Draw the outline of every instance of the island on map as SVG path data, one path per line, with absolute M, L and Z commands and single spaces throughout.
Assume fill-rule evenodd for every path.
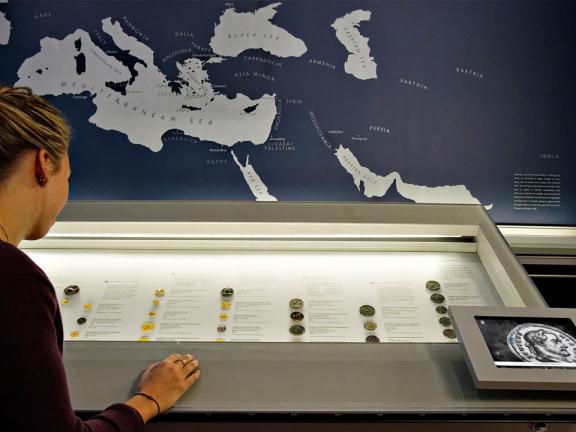
M 80 29 L 60 40 L 48 37 L 40 40 L 40 52 L 25 60 L 19 68 L 17 86 L 29 86 L 39 95 L 57 95 L 89 93 L 96 110 L 89 121 L 104 130 L 113 130 L 126 134 L 131 143 L 143 145 L 153 151 L 160 151 L 163 145 L 162 136 L 169 130 L 180 130 L 186 135 L 228 146 L 245 141 L 255 144 L 264 144 L 268 139 L 276 113 L 276 96 L 265 94 L 254 100 L 240 93 L 231 98 L 215 91 L 203 66 L 205 62 L 195 58 L 187 59 L 177 64 L 178 74 L 176 81 L 169 81 L 154 63 L 154 52 L 145 44 L 124 32 L 120 23 L 107 18 L 102 21 L 102 30 L 111 37 L 118 49 L 127 54 L 134 60 L 129 64 L 125 64 L 114 56 L 106 53 L 94 42 L 86 31 Z
M 214 30 L 214 35 L 211 39 L 210 46 L 215 53 L 222 56 L 235 57 L 248 49 L 260 49 L 278 57 L 301 57 L 307 50 L 305 43 L 285 30 L 271 23 L 272 18 L 277 14 L 276 8 L 282 3 L 274 3 L 252 12 L 240 13 L 231 8 L 225 10 Z
M 399 194 L 405 198 L 417 203 L 474 204 L 480 204 L 479 200 L 472 196 L 469 190 L 463 185 L 452 185 L 432 187 L 410 184 L 403 181 L 399 173 L 393 172 L 385 176 L 381 176 L 374 173 L 362 165 L 351 151 L 340 145 L 335 154 L 342 167 L 353 177 L 354 184 L 367 197 L 383 197 L 394 183 Z M 491 205 L 486 207 L 491 208 Z
M 331 26 L 336 32 L 336 36 L 349 53 L 347 60 L 344 66 L 345 72 L 361 80 L 373 79 L 377 79 L 377 64 L 370 55 L 369 39 L 361 35 L 358 29 L 361 22 L 370 20 L 372 12 L 363 10 L 356 10 L 335 20 Z

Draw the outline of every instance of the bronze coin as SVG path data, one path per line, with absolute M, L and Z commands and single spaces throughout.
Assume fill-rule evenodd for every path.
M 380 341 L 380 340 L 377 336 L 373 335 L 370 335 L 366 337 L 366 342 L 369 343 L 379 343 Z
M 77 294 L 80 290 L 79 286 L 77 285 L 70 285 L 65 288 L 64 289 L 64 294 L 69 296 Z
M 450 339 L 454 339 L 456 338 L 456 334 L 455 330 L 450 328 L 451 329 L 447 329 L 443 330 L 443 335 L 448 338 Z
M 234 295 L 234 291 L 233 289 L 229 287 L 226 287 L 221 290 L 221 295 L 224 297 L 230 297 Z
M 217 331 L 221 333 L 226 331 L 226 326 L 220 325 L 222 326 L 218 326 Z
M 304 314 L 296 311 L 297 312 L 292 312 L 290 315 L 291 320 L 294 321 L 302 321 L 304 318 Z
M 362 305 L 359 310 L 360 314 L 365 317 L 370 317 L 375 315 L 375 309 L 373 306 L 369 305 Z
M 295 298 L 290 300 L 289 304 L 292 309 L 301 309 L 304 305 L 304 301 L 298 298 Z
M 88 320 L 84 317 L 81 317 L 77 319 L 77 323 L 80 325 L 82 325 L 86 323 L 87 321 Z
M 446 314 L 448 310 L 445 306 L 437 306 L 436 308 L 436 312 L 439 314 Z
M 441 317 L 439 320 L 439 322 L 442 326 L 447 327 L 451 326 L 451 319 L 447 317 Z
M 305 327 L 301 325 L 292 325 L 289 330 L 291 334 L 298 336 L 301 335 L 305 333 Z
M 445 297 L 441 294 L 437 293 L 435 293 L 430 296 L 431 301 L 438 304 L 442 303 L 445 301 Z
M 377 324 L 371 321 L 368 321 L 364 323 L 364 328 L 369 331 L 372 331 L 376 329 L 377 328 Z
M 434 280 L 431 280 L 426 282 L 426 288 L 431 291 L 436 291 L 440 290 L 441 286 L 440 283 Z

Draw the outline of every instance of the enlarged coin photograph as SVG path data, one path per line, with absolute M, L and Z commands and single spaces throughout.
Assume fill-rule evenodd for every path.
M 431 291 L 437 291 L 441 289 L 441 287 L 440 283 L 434 280 L 431 280 L 426 282 L 426 288 Z
M 379 343 L 380 341 L 380 340 L 377 336 L 373 335 L 368 335 L 370 336 L 367 336 L 365 340 L 366 340 L 367 343 Z
M 360 314 L 365 317 L 370 317 L 375 315 L 375 309 L 373 306 L 369 305 L 362 305 L 359 309 Z
M 448 328 L 450 329 L 447 329 L 443 330 L 443 334 L 446 338 L 451 339 L 455 339 L 456 337 L 456 333 L 454 329 Z
M 576 368 L 576 328 L 573 322 L 567 318 L 515 318 L 477 317 L 476 320 L 496 366 L 501 367 L 532 367 Z

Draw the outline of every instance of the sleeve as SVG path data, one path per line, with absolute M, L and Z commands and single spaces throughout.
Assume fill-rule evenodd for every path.
M 75 415 L 71 404 L 61 352 L 58 347 L 58 336 L 54 320 L 58 312 L 58 305 L 51 285 L 44 279 L 34 275 L 3 278 L 0 281 L 0 318 L 7 330 L 3 334 L 3 347 L 0 356 L 0 370 L 3 390 L 0 394 L 0 417 L 7 423 L 20 426 L 12 430 L 41 431 L 76 432 L 139 432 L 144 428 L 143 420 L 137 411 L 125 404 L 114 404 L 90 420 L 83 421 Z

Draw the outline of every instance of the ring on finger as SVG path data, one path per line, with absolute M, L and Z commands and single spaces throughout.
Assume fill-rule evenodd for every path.
M 183 362 L 185 361 L 180 358 L 177 359 L 173 362 L 176 363 L 181 362 L 184 368 L 185 365 L 186 366 L 187 363 Z

